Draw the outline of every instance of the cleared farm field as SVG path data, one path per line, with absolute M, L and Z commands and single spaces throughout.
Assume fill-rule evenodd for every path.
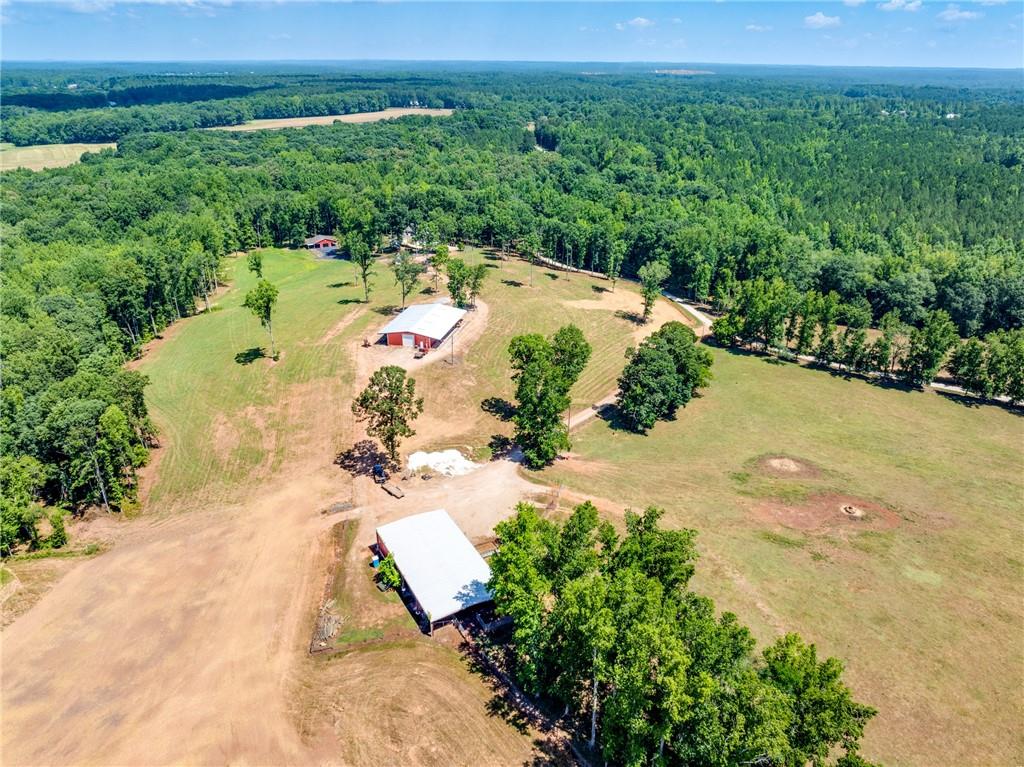
M 427 406 L 417 425 L 417 435 L 409 443 L 409 449 L 436 449 L 453 447 L 481 454 L 495 434 L 512 435 L 512 423 L 502 419 L 503 403 L 512 400 L 514 392 L 507 349 L 512 336 L 528 333 L 552 334 L 565 324 L 576 323 L 594 348 L 591 360 L 572 392 L 572 411 L 577 415 L 612 392 L 625 362 L 624 351 L 669 319 L 691 324 L 691 318 L 665 299 L 657 302 L 653 322 L 643 325 L 637 323 L 636 314 L 642 311 L 642 300 L 635 285 L 620 281 L 613 293 L 607 281 L 582 274 L 568 274 L 541 266 L 533 267 L 532 285 L 530 264 L 518 259 L 503 261 L 480 249 L 469 247 L 460 255 L 470 264 L 484 263 L 490 266 L 481 297 L 487 312 L 485 331 L 466 348 L 455 335 L 455 364 L 436 364 L 415 373 Z M 448 344 L 440 352 L 448 356 Z
M 0 172 L 20 168 L 36 171 L 48 168 L 65 167 L 79 162 L 83 154 L 89 152 L 97 152 L 107 148 L 116 148 L 116 143 L 73 143 L 69 144 L 40 145 L 23 147 L 15 147 L 6 143 L 0 150 Z
M 843 659 L 856 697 L 880 710 L 865 732 L 864 755 L 888 765 L 947 764 L 1020 764 L 1024 759 L 1020 727 L 1024 671 L 1019 642 L 1024 624 L 1022 573 L 1024 489 L 1024 417 L 1001 407 L 966 405 L 939 394 L 891 389 L 761 357 L 714 349 L 714 380 L 703 396 L 679 412 L 677 421 L 657 424 L 646 437 L 619 430 L 597 418 L 574 435 L 574 456 L 541 473 L 539 480 L 565 485 L 569 496 L 608 498 L 600 507 L 617 516 L 626 507 L 663 506 L 667 525 L 697 529 L 701 555 L 695 587 L 715 598 L 720 609 L 734 611 L 765 642 L 786 631 L 797 631 L 827 654 Z
M 333 115 L 252 120 L 239 125 L 213 127 L 207 130 L 230 131 L 250 131 L 308 127 L 314 125 L 330 125 L 337 122 L 358 124 L 398 118 L 412 115 L 437 117 L 452 115 L 453 109 L 407 108 L 389 108 L 379 111 Z

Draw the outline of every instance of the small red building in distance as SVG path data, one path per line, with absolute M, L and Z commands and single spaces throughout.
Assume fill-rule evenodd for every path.
M 407 308 L 379 331 L 388 346 L 403 346 L 427 350 L 438 347 L 457 327 L 467 312 L 446 304 L 434 303 L 414 305 Z
M 307 249 L 322 249 L 337 248 L 337 241 L 334 237 L 325 235 L 315 235 L 315 236 L 305 239 L 304 246 Z

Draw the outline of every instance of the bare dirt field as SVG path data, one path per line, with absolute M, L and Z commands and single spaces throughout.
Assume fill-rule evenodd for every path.
M 288 128 L 300 128 L 315 125 L 331 125 L 337 122 L 358 124 L 398 118 L 413 115 L 439 117 L 452 115 L 453 109 L 409 108 L 388 108 L 380 111 L 334 115 L 253 120 L 239 125 L 213 127 L 206 130 L 241 132 Z
M 51 168 L 68 166 L 79 162 L 83 153 L 96 152 L 106 148 L 116 148 L 116 143 L 73 143 L 71 144 L 60 144 L 5 148 L 0 151 L 0 172 L 20 168 L 36 171 Z
M 34 592 L 13 589 L 34 603 L 4 629 L 2 650 L 3 762 L 12 765 L 73 764 L 351 764 L 379 762 L 383 752 L 399 763 L 448 764 L 469 753 L 476 764 L 520 764 L 543 750 L 530 728 L 518 729 L 488 705 L 492 693 L 455 650 L 419 637 L 400 604 L 364 610 L 368 627 L 392 626 L 409 640 L 359 647 L 359 653 L 321 664 L 308 656 L 312 624 L 324 587 L 324 544 L 340 517 L 319 512 L 341 500 L 363 505 L 348 513 L 359 524 L 350 557 L 357 600 L 374 598 L 364 575 L 375 524 L 419 510 L 446 506 L 469 536 L 484 537 L 517 500 L 537 492 L 510 462 L 495 462 L 461 478 L 406 481 L 406 499 L 393 500 L 364 476 L 353 477 L 331 461 L 357 434 L 346 408 L 354 392 L 356 364 L 348 352 L 382 318 L 367 305 L 354 309 L 337 286 L 344 264 L 310 261 L 302 253 L 268 253 L 264 266 L 283 286 L 280 325 L 285 356 L 275 367 L 234 362 L 232 355 L 258 333 L 238 303 L 250 276 L 236 268 L 236 287 L 223 297 L 219 311 L 187 320 L 139 367 L 148 374 L 159 370 L 162 389 L 154 394 L 164 447 L 147 514 L 121 525 L 120 537 L 107 551 L 40 576 Z M 203 395 L 218 403 L 213 411 L 169 375 L 183 360 L 211 371 Z M 227 408 L 222 429 L 209 426 Z M 423 716 L 443 705 L 444 717 Z M 382 289 L 381 305 L 395 299 Z

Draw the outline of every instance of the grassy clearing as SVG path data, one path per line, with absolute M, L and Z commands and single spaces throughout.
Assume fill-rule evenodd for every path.
M 652 502 L 666 507 L 670 524 L 697 528 L 704 557 L 696 585 L 742 617 L 763 641 L 786 629 L 796 630 L 846 661 L 858 695 L 881 710 L 868 732 L 866 754 L 891 763 L 1019 763 L 1024 757 L 1019 727 L 1024 670 L 1020 656 L 1024 535 L 1021 527 L 1024 419 L 999 407 L 968 408 L 938 395 L 890 390 L 812 370 L 716 349 L 714 384 L 671 423 L 658 424 L 647 438 L 616 431 L 597 419 L 574 436 L 579 459 L 560 463 L 537 478 L 636 508 Z M 274 329 L 284 356 L 277 365 L 257 356 L 245 365 L 245 351 L 267 345 L 265 332 L 240 303 L 252 279 L 241 260 L 230 265 L 235 285 L 219 302 L 218 310 L 174 328 L 140 366 L 153 377 L 148 399 L 168 443 L 149 508 L 190 507 L 231 493 L 283 467 L 294 455 L 322 455 L 325 462 L 346 445 L 354 368 L 349 349 L 383 323 L 382 313 L 364 310 L 350 264 L 316 259 L 303 252 L 267 251 L 264 256 L 266 275 L 282 289 Z M 413 374 L 427 403 L 419 431 L 403 448 L 484 447 L 495 433 L 510 433 L 510 424 L 480 409 L 486 397 L 511 398 L 506 346 L 513 334 L 551 331 L 575 321 L 595 346 L 594 359 L 573 394 L 576 408 L 591 404 L 612 389 L 635 329 L 630 320 L 590 302 L 608 299 L 594 280 L 535 269 L 533 289 L 524 262 L 493 264 L 482 298 L 489 306 L 488 328 L 467 352 L 456 345 L 456 365 L 437 361 Z M 486 703 L 434 654 L 449 650 L 389 648 L 388 636 L 405 636 L 412 619 L 373 588 L 362 557 L 353 558 L 351 591 L 367 619 L 344 624 L 342 637 L 363 640 L 382 631 L 384 641 L 351 648 L 317 683 L 332 689 L 332 700 L 374 689 L 373 676 L 381 668 L 425 675 L 462 700 L 468 717 Z M 789 528 L 761 514 L 764 505 L 796 506 L 830 493 L 894 510 L 895 527 L 878 529 L 851 521 L 810 530 Z M 389 690 L 384 701 L 365 702 L 400 730 L 430 701 Z M 758 461 L 780 454 L 816 467 L 812 477 L 767 476 Z M 401 303 L 383 263 L 370 309 Z M 523 742 L 474 719 L 482 744 L 488 738 L 515 753 Z M 355 762 L 373 740 L 358 738 L 347 756 Z M 342 717 L 337 734 L 351 738 L 356 724 Z M 384 733 L 389 750 L 414 746 Z M 464 255 L 472 264 L 485 256 L 471 248 Z M 637 305 L 632 286 L 619 286 Z M 445 740 L 448 731 L 424 734 Z
M 343 446 L 339 440 L 351 418 L 349 408 L 354 367 L 348 345 L 375 327 L 382 317 L 373 311 L 360 311 L 362 290 L 355 284 L 352 266 L 348 262 L 317 258 L 305 251 L 264 250 L 264 275 L 281 289 L 274 317 L 275 340 L 282 356 L 276 364 L 267 358 L 268 334 L 241 302 L 255 280 L 242 258 L 229 261 L 227 270 L 234 287 L 219 299 L 214 311 L 192 318 L 176 327 L 145 356 L 139 368 L 151 378 L 146 397 L 167 448 L 159 459 L 158 478 L 149 498 L 149 508 L 196 505 L 229 495 L 230 490 L 277 472 L 289 459 L 319 450 L 326 465 Z M 372 299 L 375 306 L 399 301 L 391 279 L 381 273 Z
M 514 393 L 507 351 L 509 341 L 516 335 L 533 332 L 550 335 L 565 324 L 576 323 L 593 346 L 593 357 L 572 393 L 574 413 L 588 407 L 612 391 L 624 364 L 624 349 L 635 344 L 634 335 L 639 326 L 616 311 L 622 303 L 639 312 L 643 304 L 633 285 L 619 284 L 615 294 L 605 292 L 609 283 L 582 275 L 570 275 L 539 267 L 533 269 L 534 287 L 530 287 L 530 265 L 518 260 L 489 260 L 484 252 L 471 247 L 462 255 L 472 264 L 484 259 L 491 267 L 481 298 L 490 306 L 486 332 L 468 350 L 460 349 L 456 338 L 456 366 L 438 362 L 414 374 L 425 396 L 425 415 L 444 413 L 445 438 L 430 440 L 429 448 L 466 447 L 477 450 L 487 445 L 493 434 L 511 434 L 513 426 L 481 408 L 487 398 L 511 401 Z M 680 322 L 690 319 L 678 312 Z
M 214 127 L 207 130 L 242 132 L 288 128 L 300 128 L 315 125 L 331 125 L 337 122 L 355 124 L 367 123 L 413 115 L 420 116 L 450 116 L 454 110 L 450 109 L 408 108 L 389 108 L 379 111 L 334 115 L 252 120 L 239 125 Z
M 704 557 L 696 586 L 739 614 L 766 641 L 784 628 L 801 632 L 826 652 L 845 658 L 856 693 L 881 711 L 868 730 L 866 753 L 889 764 L 954 763 L 1010 764 L 1024 759 L 1020 722 L 1024 667 L 1021 659 L 1024 529 L 1020 523 L 1024 490 L 1024 418 L 997 407 L 966 407 L 936 394 L 890 390 L 808 369 L 715 349 L 715 380 L 705 396 L 691 403 L 675 422 L 658 424 L 647 438 L 615 430 L 597 419 L 575 436 L 574 449 L 584 460 L 560 463 L 541 475 L 545 480 L 639 508 L 651 503 L 666 507 L 669 524 L 697 528 Z M 788 528 L 758 514 L 764 504 L 795 505 L 827 493 L 854 497 L 895 510 L 897 523 L 892 529 L 859 531 L 857 521 L 837 522 L 813 531 Z M 767 477 L 756 466 L 759 457 L 779 454 L 802 459 L 821 469 L 817 476 L 798 478 Z
M 116 148 L 116 143 L 73 143 L 71 144 L 59 144 L 18 147 L 8 144 L 0 145 L 0 172 L 23 167 L 33 171 L 57 167 L 65 167 L 79 162 L 83 153 L 96 152 L 106 148 Z

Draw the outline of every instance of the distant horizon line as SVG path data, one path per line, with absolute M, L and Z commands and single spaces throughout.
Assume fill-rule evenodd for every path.
M 791 68 L 867 70 L 873 69 L 896 70 L 1024 72 L 1024 67 L 944 66 L 868 64 L 759 63 L 746 63 L 723 61 L 605 60 L 489 59 L 445 59 L 397 58 L 381 59 L 359 58 L 317 59 L 285 58 L 277 59 L 93 59 L 10 59 L 0 56 L 0 63 L 7 66 L 21 64 L 81 65 L 184 64 L 286 64 L 309 65 L 358 64 L 522 64 L 530 65 L 665 66 L 704 66 L 757 67 L 774 69 Z

